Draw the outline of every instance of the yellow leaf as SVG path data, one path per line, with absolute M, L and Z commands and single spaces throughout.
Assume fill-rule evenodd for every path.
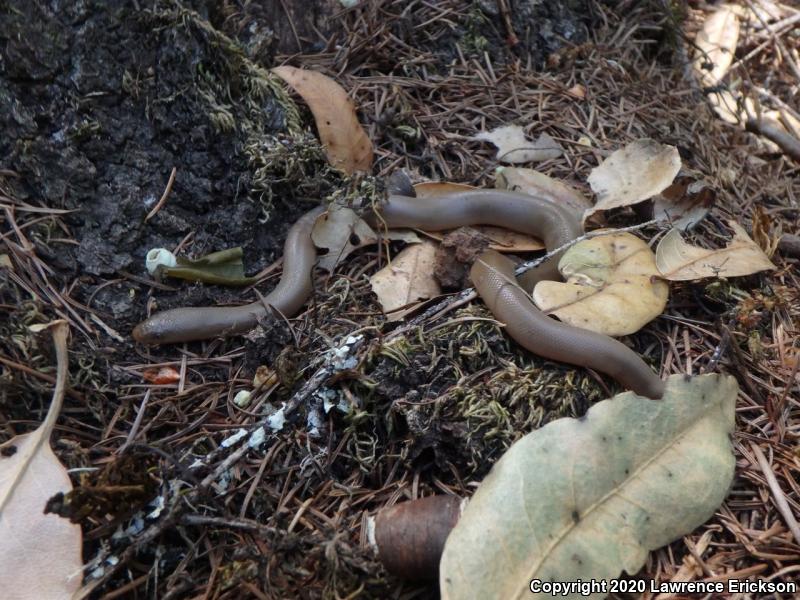
M 357 171 L 369 171 L 372 165 L 373 153 L 372 144 L 357 119 L 353 102 L 342 87 L 332 79 L 318 72 L 287 66 L 282 66 L 271 69 L 302 96 L 313 113 L 321 141 L 325 147 L 328 159 L 331 165 L 347 174 L 352 174 Z
M 556 315 L 559 319 L 571 325 L 611 336 L 620 336 L 634 333 L 662 312 L 667 302 L 669 288 L 666 282 L 655 278 L 658 274 L 653 253 L 645 242 L 628 232 L 611 235 L 605 235 L 583 241 L 570 248 L 559 261 L 559 267 L 567 282 L 540 281 L 534 289 L 533 300 L 543 312 Z

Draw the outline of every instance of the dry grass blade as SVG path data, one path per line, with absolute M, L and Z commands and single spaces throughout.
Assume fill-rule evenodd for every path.
M 788 504 L 786 497 L 778 482 L 772 469 L 763 452 L 759 446 L 755 444 L 751 444 L 750 446 L 767 481 L 777 508 L 793 535 L 797 543 L 800 544 L 800 525 L 797 521 L 792 510 Z

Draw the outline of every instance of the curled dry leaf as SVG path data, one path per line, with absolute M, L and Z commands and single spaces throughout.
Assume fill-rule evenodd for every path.
M 592 204 L 588 198 L 575 189 L 542 173 L 531 169 L 515 167 L 501 167 L 496 170 L 497 180 L 496 187 L 517 191 L 531 195 L 552 197 L 560 204 L 574 210 L 578 216 L 582 216 L 585 210 L 591 208 Z
M 406 247 L 393 259 L 391 263 L 373 275 L 370 279 L 371 286 L 389 320 L 394 321 L 402 319 L 408 311 L 400 310 L 418 301 L 431 298 L 441 294 L 440 286 L 433 276 L 437 244 L 429 241 L 422 241 L 421 243 Z
M 586 95 L 586 88 L 580 84 L 576 84 L 567 90 L 567 94 L 574 98 L 581 99 L 585 99 Z
M 318 218 L 312 230 L 312 240 L 318 248 L 327 250 L 326 254 L 319 256 L 317 265 L 331 272 L 355 250 L 376 243 L 380 238 L 411 243 L 417 243 L 421 240 L 414 231 L 401 229 L 382 232 L 380 236 L 350 208 L 332 205 L 329 210 Z
M 708 277 L 728 277 L 743 276 L 765 270 L 772 270 L 776 268 L 757 244 L 750 238 L 745 230 L 733 220 L 729 220 L 728 225 L 734 230 L 734 237 L 726 247 L 718 249 L 707 249 L 690 245 L 683 240 L 679 230 L 673 228 L 661 240 L 656 250 L 656 263 L 661 277 L 674 281 L 702 279 Z
M 374 230 L 361 219 L 352 209 L 336 205 L 332 205 L 327 212 L 319 217 L 314 225 L 311 235 L 314 244 L 321 249 L 327 249 L 327 254 L 319 256 L 318 266 L 330 272 L 352 252 L 358 248 L 375 243 L 378 237 Z
M 780 222 L 774 223 L 772 217 L 761 206 L 755 205 L 752 216 L 752 239 L 765 253 L 770 259 L 776 252 L 781 240 L 782 228 Z
M 54 514 L 45 514 L 45 508 L 49 499 L 60 492 L 65 493 L 73 489 L 68 474 L 51 449 L 49 439 L 61 409 L 67 381 L 67 344 L 68 324 L 63 321 L 55 321 L 51 326 L 58 364 L 53 399 L 44 422 L 33 432 L 16 436 L 0 446 L 0 588 L 4 600 L 56 600 L 72 598 L 80 586 L 82 578 L 82 536 L 80 526 Z
M 495 226 L 481 225 L 476 225 L 471 227 L 487 237 L 490 241 L 489 247 L 500 252 L 530 252 L 544 249 L 544 244 L 536 238 Z M 425 182 L 414 185 L 415 192 L 419 198 L 436 196 L 461 191 L 478 189 L 470 185 L 446 182 Z M 441 241 L 449 232 L 423 232 L 435 240 Z
M 325 147 L 328 160 L 332 166 L 348 174 L 360 171 L 368 172 L 371 168 L 373 156 L 372 144 L 357 119 L 353 102 L 342 87 L 332 79 L 318 72 L 282 65 L 271 70 L 292 87 L 307 103 L 314 116 L 321 141 Z
M 605 235 L 582 241 L 569 249 L 559 261 L 559 268 L 567 282 L 540 281 L 534 289 L 533 300 L 541 310 L 571 325 L 611 336 L 619 336 L 634 333 L 661 313 L 666 305 L 669 289 L 667 283 L 659 279 L 654 254 L 646 243 L 630 233 Z
M 467 500 L 453 495 L 436 495 L 400 503 L 393 506 L 384 508 L 368 520 L 369 541 L 387 570 L 403 578 L 413 580 L 436 579 L 440 560 L 446 539 L 460 517 Z
M 522 128 L 517 125 L 505 125 L 488 132 L 481 132 L 472 139 L 490 142 L 498 148 L 496 160 L 508 164 L 515 164 L 542 161 L 557 158 L 563 154 L 563 149 L 561 145 L 545 132 L 534 142 L 527 139 Z
M 632 205 L 650 198 L 661 192 L 671 184 L 681 168 L 681 161 L 677 148 L 659 143 L 647 138 L 636 141 L 613 153 L 597 167 L 593 169 L 588 179 L 590 186 L 597 195 L 597 204 L 585 213 L 584 221 L 597 211 Z
M 561 418 L 531 433 L 514 444 L 496 464 L 473 496 L 446 542 L 440 566 L 440 588 L 443 600 L 466 599 L 552 597 L 544 594 L 532 595 L 528 585 L 533 578 L 545 581 L 609 580 L 624 571 L 633 576 L 643 565 L 648 553 L 688 533 L 711 517 L 727 495 L 734 472 L 735 462 L 729 437 L 734 428 L 735 404 L 738 388 L 734 377 L 711 374 L 692 377 L 673 375 L 667 381 L 663 400 L 649 400 L 628 391 L 592 406 L 583 419 Z
M 698 33 L 695 40 L 696 52 L 694 67 L 698 77 L 704 86 L 711 87 L 717 85 L 726 74 L 732 63 L 738 41 L 740 26 L 739 20 L 735 8 L 729 5 L 723 5 L 706 18 L 702 28 Z
M 716 200 L 716 192 L 704 182 L 688 177 L 679 176 L 672 185 L 668 187 L 655 197 L 653 201 L 653 219 L 670 222 L 675 228 L 683 230 L 690 230 L 704 218 Z

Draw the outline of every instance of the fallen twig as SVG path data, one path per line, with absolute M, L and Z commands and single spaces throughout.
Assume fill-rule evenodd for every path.
M 173 167 L 164 191 L 160 199 L 147 215 L 145 218 L 145 222 L 146 222 L 156 215 L 166 202 L 173 186 L 177 172 L 175 167 Z
M 779 124 L 772 120 L 763 117 L 760 119 L 752 118 L 747 120 L 745 130 L 762 135 L 779 146 L 783 152 L 791 157 L 796 161 L 800 161 L 800 140 L 783 130 Z

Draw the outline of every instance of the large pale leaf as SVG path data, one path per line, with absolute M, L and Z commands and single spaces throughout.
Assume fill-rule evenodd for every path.
M 681 162 L 677 148 L 659 143 L 651 139 L 641 139 L 633 142 L 621 149 L 614 152 L 592 171 L 588 178 L 590 186 L 597 195 L 597 204 L 585 213 L 584 221 L 597 211 L 631 205 L 655 196 L 669 186 L 680 170 Z
M 683 240 L 679 230 L 673 228 L 660 241 L 656 251 L 656 263 L 662 277 L 673 281 L 701 279 L 708 277 L 726 277 L 743 276 L 765 270 L 772 270 L 776 268 L 763 251 L 748 235 L 744 229 L 733 220 L 729 220 L 728 225 L 734 230 L 734 236 L 728 246 L 718 249 L 707 249 L 690 245 Z
M 325 147 L 328 159 L 332 166 L 348 174 L 358 171 L 370 171 L 373 157 L 372 144 L 357 119 L 353 102 L 342 87 L 332 79 L 318 72 L 282 65 L 271 70 L 289 84 L 305 100 L 313 114 L 322 143 Z
M 56 321 L 52 326 L 58 364 L 56 386 L 51 405 L 44 423 L 33 432 L 16 436 L 0 446 L 0 596 L 5 600 L 59 600 L 72 598 L 82 581 L 81 527 L 53 514 L 45 514 L 44 510 L 48 500 L 57 493 L 70 491 L 72 487 L 66 471 L 54 454 L 49 443 L 49 437 L 60 411 L 66 386 L 67 368 L 66 338 L 68 327 L 64 321 Z
M 643 565 L 649 552 L 688 533 L 711 517 L 727 495 L 734 471 L 735 462 L 729 437 L 734 428 L 734 410 L 738 386 L 731 376 L 712 374 L 689 378 L 682 375 L 670 376 L 662 400 L 649 400 L 628 391 L 594 405 L 582 419 L 561 418 L 522 438 L 497 462 L 479 488 L 447 540 L 440 566 L 440 589 L 444 600 L 531 598 L 530 580 L 563 581 L 616 578 L 623 571 L 634 575 Z
M 567 281 L 541 281 L 536 285 L 532 297 L 537 306 L 544 312 L 555 315 L 561 320 L 574 326 L 613 336 L 620 336 L 634 333 L 662 312 L 667 302 L 669 288 L 667 283 L 659 278 L 654 255 L 646 242 L 629 233 L 622 232 L 584 240 L 569 249 L 559 261 L 559 269 Z
M 701 30 L 697 34 L 695 42 L 696 47 L 695 70 L 698 76 L 705 86 L 712 87 L 719 83 L 727 72 L 732 62 L 738 41 L 740 26 L 739 19 L 734 8 L 729 5 L 723 5 L 706 18 Z

